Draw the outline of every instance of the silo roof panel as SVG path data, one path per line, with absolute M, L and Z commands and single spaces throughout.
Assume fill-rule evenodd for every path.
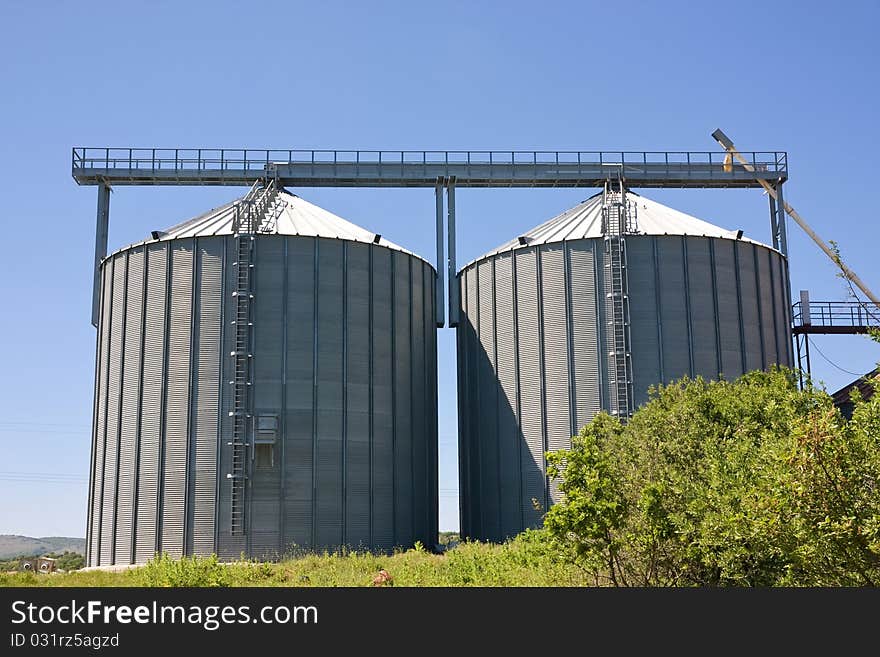
M 265 226 L 260 234 L 271 234 L 327 238 L 366 243 L 375 243 L 381 246 L 420 257 L 381 236 L 376 242 L 377 235 L 295 195 L 284 190 L 278 193 L 278 201 L 282 207 L 276 219 Z M 163 231 L 158 240 L 164 240 L 234 234 L 235 205 L 241 200 L 237 199 Z M 157 240 L 146 240 L 142 243 L 149 243 Z
M 603 194 L 599 193 L 530 230 L 490 251 L 473 261 L 510 250 L 571 240 L 603 237 L 602 226 L 602 212 Z M 633 234 L 646 235 L 685 235 L 736 239 L 737 231 L 725 229 L 669 207 L 628 190 L 626 199 L 635 203 L 638 230 Z M 740 241 L 762 244 L 741 236 Z

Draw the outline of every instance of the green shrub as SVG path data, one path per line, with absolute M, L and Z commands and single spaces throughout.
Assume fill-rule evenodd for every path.
M 872 585 L 880 583 L 880 399 L 857 402 L 852 421 L 845 422 L 826 393 L 814 389 L 798 390 L 792 372 L 778 368 L 768 372 L 751 372 L 734 382 L 687 379 L 651 390 L 651 400 L 636 412 L 626 425 L 601 413 L 573 439 L 572 450 L 548 454 L 550 476 L 561 478 L 564 499 L 546 514 L 545 525 L 558 551 L 588 572 L 596 583 L 643 586 L 682 585 L 716 586 L 829 585 Z
M 151 559 L 144 567 L 135 570 L 141 586 L 156 587 L 221 587 L 230 586 L 232 580 L 229 567 L 219 563 L 215 554 L 208 557 L 185 557 L 178 559 L 171 558 L 166 552 Z

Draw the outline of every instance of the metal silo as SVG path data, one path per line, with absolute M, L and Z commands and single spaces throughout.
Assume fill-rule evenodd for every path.
M 609 186 L 601 193 L 466 265 L 459 273 L 460 322 L 457 328 L 461 513 L 462 535 L 498 541 L 539 524 L 542 511 L 559 499 L 559 492 L 545 474 L 545 452 L 570 447 L 570 438 L 602 408 L 624 418 L 647 399 L 648 386 L 687 375 L 731 379 L 749 370 L 792 364 L 786 258 L 778 251 L 630 192 Z
M 217 553 L 223 558 L 275 556 L 290 548 L 332 548 L 343 545 L 384 550 L 420 541 L 431 546 L 437 536 L 437 427 L 435 269 L 426 261 L 376 235 L 269 184 L 238 200 L 112 254 L 102 262 L 96 386 L 87 547 L 89 565 L 140 563 L 163 551 L 174 556 Z

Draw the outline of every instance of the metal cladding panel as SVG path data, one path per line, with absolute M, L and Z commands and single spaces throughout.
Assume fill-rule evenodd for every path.
M 599 375 L 596 269 L 594 242 L 577 241 L 570 244 L 568 248 L 568 266 L 570 286 L 570 322 L 573 371 L 572 381 L 573 389 L 571 393 L 574 398 L 574 429 L 577 433 L 585 425 L 599 412 L 601 403 Z
M 141 393 L 141 369 L 143 348 L 142 341 L 144 286 L 144 247 L 129 250 L 126 295 L 126 311 L 124 323 L 124 352 L 122 372 L 122 388 L 118 490 L 117 501 L 116 538 L 113 562 L 123 564 L 132 563 L 134 553 L 133 534 L 136 487 L 136 468 L 139 412 Z
M 395 536 L 394 517 L 394 444 L 392 439 L 394 428 L 392 374 L 393 355 L 392 346 L 392 296 L 391 251 L 377 247 L 371 247 L 372 267 L 372 332 L 373 416 L 372 420 L 373 446 L 371 475 L 372 481 L 372 542 L 379 549 L 390 549 L 394 547 Z
M 253 347 L 253 407 L 256 415 L 279 415 L 282 407 L 282 387 L 284 316 L 283 282 L 284 278 L 284 241 L 275 237 L 257 236 L 254 242 L 254 265 Z M 282 552 L 281 527 L 281 449 L 280 435 L 274 446 L 271 467 L 257 467 L 253 449 L 251 450 L 249 516 L 249 537 L 252 555 L 262 558 L 270 558 Z
M 756 279 L 756 269 L 753 245 L 737 242 L 736 250 L 740 288 L 741 314 L 743 331 L 743 338 L 746 357 L 746 371 L 762 369 L 765 363 L 762 341 L 761 320 Z
M 479 317 L 478 273 L 475 267 L 469 268 L 463 281 L 465 287 L 467 320 L 464 328 L 466 339 L 468 390 L 470 403 L 467 408 L 468 443 L 467 444 L 469 469 L 468 491 L 474 503 L 470 510 L 470 535 L 484 536 L 483 524 L 485 499 L 483 499 L 481 486 L 484 464 L 482 449 L 482 437 L 479 432 L 481 403 L 480 394 L 480 371 L 482 359 L 480 354 L 478 325 Z
M 658 265 L 657 269 L 659 279 L 657 283 L 660 302 L 660 322 L 662 333 L 663 383 L 691 374 L 690 357 L 690 336 L 688 322 L 688 291 L 684 268 L 683 237 L 663 237 L 657 238 Z
M 496 368 L 499 387 L 497 398 L 496 414 L 498 445 L 500 539 L 514 536 L 522 530 L 521 485 L 521 437 L 519 433 L 517 376 L 516 365 L 517 361 L 513 277 L 513 256 L 506 252 L 495 259 L 495 282 Z
M 180 557 L 184 552 L 185 504 L 186 498 L 190 395 L 192 311 L 193 289 L 193 244 L 189 241 L 173 245 L 171 252 L 170 316 L 168 341 L 167 386 L 165 414 L 165 433 L 162 494 L 162 526 L 161 549 L 173 557 Z
M 380 549 L 436 540 L 436 382 L 434 271 L 422 261 L 402 252 L 393 257 L 386 247 L 310 238 L 258 236 L 254 277 L 254 411 L 281 418 L 272 466 L 251 466 L 247 534 L 230 535 L 230 489 L 224 476 L 231 466 L 230 379 L 232 331 L 226 331 L 237 247 L 233 237 L 209 237 L 133 246 L 105 262 L 97 364 L 94 461 L 89 532 L 91 564 L 129 561 L 145 562 L 159 550 L 175 555 L 217 553 L 222 558 L 277 556 L 290 546 L 335 548 L 344 544 Z
M 223 255 L 224 239 L 203 238 L 197 242 L 197 275 L 195 341 L 196 374 L 193 380 L 192 399 L 192 479 L 191 512 L 192 526 L 189 533 L 192 538 L 191 554 L 208 555 L 216 551 L 215 534 L 216 505 L 218 478 L 218 453 L 221 376 L 221 353 L 223 273 Z
M 437 325 L 436 274 L 431 266 L 423 262 L 423 287 L 425 294 L 423 328 L 425 335 L 425 394 L 424 435 L 427 442 L 425 491 L 427 502 L 426 510 L 428 527 L 427 546 L 434 545 L 439 541 L 439 514 L 438 441 L 437 356 Z
M 648 400 L 648 388 L 664 379 L 661 368 L 660 331 L 658 316 L 657 279 L 655 271 L 656 261 L 654 251 L 655 239 L 649 238 L 626 238 L 631 346 L 633 385 L 633 400 L 637 407 Z M 575 378 L 575 385 L 580 385 L 583 376 L 579 371 Z
M 779 349 L 778 340 L 779 335 L 775 328 L 776 315 L 774 305 L 774 292 L 775 282 L 771 273 L 770 252 L 760 247 L 754 246 L 756 263 L 758 275 L 758 291 L 760 307 L 762 341 L 764 345 L 765 361 L 765 367 L 778 362 L 778 353 Z
M 544 368 L 543 376 L 545 392 L 545 443 L 547 451 L 556 451 L 570 448 L 572 432 L 571 427 L 569 371 L 569 327 L 567 313 L 567 298 L 564 245 L 554 244 L 541 247 L 541 264 L 540 271 L 542 308 Z M 549 481 L 550 502 L 554 504 L 562 498 L 558 489 L 559 479 Z
M 713 284 L 712 256 L 710 252 L 709 238 L 685 237 L 686 251 L 687 287 L 691 342 L 692 348 L 693 376 L 701 375 L 705 378 L 717 378 L 719 370 L 718 364 L 716 318 Z
M 285 411 L 284 492 L 284 547 L 312 547 L 314 543 L 312 532 L 313 520 L 313 487 L 314 367 L 315 313 L 315 240 L 311 238 L 287 238 L 287 323 L 286 327 L 287 359 Z
M 164 384 L 167 264 L 167 244 L 152 244 L 147 247 L 147 271 L 144 332 L 143 374 L 138 465 L 136 540 L 135 562 L 142 563 L 152 558 L 156 554 L 158 518 L 157 510 L 160 476 L 160 447 L 162 439 L 162 403 Z
M 479 379 L 479 413 L 476 430 L 480 440 L 480 453 L 481 485 L 480 489 L 482 520 L 482 535 L 495 540 L 501 540 L 499 474 L 500 462 L 497 407 L 498 401 L 498 384 L 496 374 L 496 348 L 494 260 L 483 260 L 475 266 L 477 294 L 477 323 L 479 346 L 477 350 L 477 375 Z
M 405 545 L 413 543 L 413 523 L 412 432 L 411 307 L 411 291 L 410 258 L 405 254 L 397 252 L 392 254 L 394 275 L 393 308 L 394 323 L 393 328 L 394 369 L 393 380 L 394 406 L 394 437 L 395 545 Z
M 237 269 L 233 264 L 237 259 L 237 244 L 234 238 L 223 238 L 224 261 L 222 302 L 221 306 L 225 330 L 221 332 L 222 349 L 221 374 L 220 453 L 220 460 L 218 472 L 220 478 L 217 521 L 218 525 L 218 556 L 223 559 L 238 559 L 242 553 L 247 551 L 247 535 L 231 535 L 231 484 L 226 475 L 232 471 L 232 457 L 233 419 L 229 414 L 233 407 L 233 360 L 230 353 L 235 349 L 235 332 L 231 326 L 236 311 L 231 295 L 236 286 Z
M 469 426 L 470 410 L 472 404 L 470 374 L 471 370 L 468 347 L 470 328 L 470 315 L 468 309 L 468 293 L 466 280 L 470 267 L 457 275 L 455 284 L 459 286 L 459 309 L 460 321 L 456 329 L 457 384 L 458 450 L 459 498 L 460 528 L 462 536 L 473 536 L 471 513 L 477 502 L 473 500 L 470 490 L 470 473 L 471 469 L 470 454 L 470 430 Z
M 101 316 L 98 329 L 99 337 L 96 347 L 98 351 L 98 364 L 96 376 L 96 405 L 94 435 L 94 466 L 91 475 L 91 489 L 92 493 L 88 553 L 88 565 L 100 565 L 108 561 L 101 562 L 102 508 L 104 481 L 104 468 L 106 437 L 107 378 L 108 378 L 113 281 L 113 259 L 108 259 L 102 266 Z
M 318 254 L 316 358 L 316 444 L 317 448 L 316 487 L 316 542 L 318 546 L 339 546 L 343 541 L 342 486 L 343 378 L 343 243 L 320 239 L 318 243 Z
M 785 261 L 781 255 L 769 251 L 772 269 L 773 285 L 773 303 L 775 311 L 776 330 L 779 349 L 777 362 L 788 367 L 792 366 L 791 347 L 791 339 L 789 311 L 790 305 L 787 301 L 788 292 L 786 282 L 787 273 Z
M 123 357 L 123 350 L 125 307 L 125 284 L 126 254 L 122 253 L 113 257 L 112 282 L 112 313 L 110 325 L 110 339 L 106 415 L 106 441 L 105 445 L 103 497 L 102 501 L 101 564 L 113 564 L 115 534 L 117 485 L 121 395 L 121 372 Z
M 502 537 L 540 523 L 531 501 L 546 507 L 543 451 L 568 447 L 570 433 L 584 427 L 604 405 L 607 378 L 601 357 L 609 338 L 604 314 L 603 257 L 602 239 L 589 238 L 499 252 L 470 264 L 459 275 L 461 319 L 458 329 L 459 454 L 462 533 L 467 536 L 491 540 L 500 538 L 487 521 L 500 515 Z M 785 346 L 789 330 L 784 318 L 784 259 L 766 247 L 725 238 L 652 235 L 631 235 L 626 238 L 634 402 L 645 403 L 649 386 L 685 375 L 734 378 L 743 371 L 743 361 L 762 363 L 762 341 L 775 341 L 780 359 L 789 358 Z M 520 500 L 520 518 L 506 506 L 513 495 Z M 485 483 L 497 472 L 501 495 Z M 551 503 L 559 500 L 558 490 L 551 490 Z
M 594 258 L 596 262 L 594 270 L 595 276 L 597 307 L 597 362 L 599 377 L 599 391 L 600 407 L 604 410 L 610 410 L 610 399 L 612 392 L 608 374 L 608 352 L 613 344 L 614 336 L 609 334 L 608 328 L 608 300 L 606 296 L 605 275 L 605 265 L 606 247 L 603 241 L 595 240 L 593 248 Z
M 523 443 L 521 467 L 523 485 L 522 514 L 525 527 L 537 527 L 540 523 L 542 510 L 547 507 L 543 433 L 544 420 L 542 404 L 542 394 L 543 374 L 541 368 L 541 353 L 538 297 L 539 291 L 536 248 L 516 250 L 516 298 L 518 373 L 520 389 L 520 432 Z M 477 442 L 478 437 L 474 435 L 473 440 Z
M 282 369 L 281 356 L 284 340 L 284 300 L 283 296 L 284 268 L 284 241 L 276 238 L 258 236 L 255 240 L 254 297 L 253 362 L 253 394 L 255 413 L 276 412 L 282 407 Z
M 426 408 L 426 367 L 425 348 L 426 334 L 428 330 L 435 330 L 425 326 L 423 309 L 425 300 L 423 281 L 423 271 L 425 264 L 418 260 L 410 258 L 411 272 L 411 293 L 410 297 L 411 329 L 411 352 L 410 367 L 412 384 L 410 390 L 411 402 L 411 457 L 412 461 L 411 472 L 413 523 L 413 539 L 425 542 L 428 531 L 427 525 L 428 513 L 428 495 L 425 494 L 424 485 L 427 476 L 426 459 L 426 451 L 428 447 L 428 434 L 423 425 Z
M 349 242 L 346 246 L 345 289 L 345 428 L 344 459 L 345 475 L 344 524 L 345 530 L 344 543 L 354 547 L 370 545 L 370 312 L 369 246 Z
M 732 380 L 743 373 L 743 358 L 741 336 L 741 326 L 737 288 L 737 273 L 734 258 L 735 243 L 729 240 L 715 240 L 713 243 L 718 316 L 719 340 L 721 351 L 721 373 L 727 380 Z

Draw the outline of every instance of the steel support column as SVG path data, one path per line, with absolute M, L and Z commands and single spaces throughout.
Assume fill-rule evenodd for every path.
M 436 267 L 437 271 L 436 286 L 436 325 L 439 329 L 445 326 L 445 282 L 446 276 L 444 272 L 445 259 L 444 242 L 444 206 L 443 193 L 444 181 L 443 177 L 438 177 L 435 189 L 436 219 Z
M 458 325 L 459 317 L 459 291 L 456 279 L 456 245 L 455 222 L 455 176 L 450 176 L 447 181 L 447 203 L 448 207 L 447 230 L 448 241 L 447 280 L 449 295 L 449 326 L 454 327 Z
M 772 240 L 773 249 L 780 250 L 777 203 L 773 196 L 768 194 L 770 213 L 771 232 Z
M 92 308 L 91 321 L 92 325 L 97 328 L 99 319 L 100 291 L 100 264 L 107 254 L 108 232 L 109 216 L 110 186 L 102 182 L 98 187 L 97 211 L 95 245 L 95 253 L 93 279 Z
M 799 383 L 801 389 L 811 386 L 811 367 L 809 345 L 809 335 L 802 333 L 795 333 L 794 338 L 796 353 Z
M 777 198 L 775 202 L 775 206 L 777 217 L 775 222 L 779 237 L 778 242 L 778 248 L 785 258 L 785 273 L 784 271 L 787 315 L 787 319 L 792 327 L 794 320 L 792 304 L 790 263 L 789 263 L 787 242 L 786 219 L 785 203 L 783 195 L 783 181 L 779 180 L 775 187 Z M 807 353 L 808 373 L 809 371 L 809 353 L 807 344 Z M 797 366 L 800 367 L 799 361 Z
M 776 186 L 776 190 L 778 198 L 776 205 L 777 207 L 777 223 L 779 235 L 780 251 L 784 256 L 788 257 L 787 239 L 786 222 L 785 203 L 783 195 L 783 183 L 780 179 Z

